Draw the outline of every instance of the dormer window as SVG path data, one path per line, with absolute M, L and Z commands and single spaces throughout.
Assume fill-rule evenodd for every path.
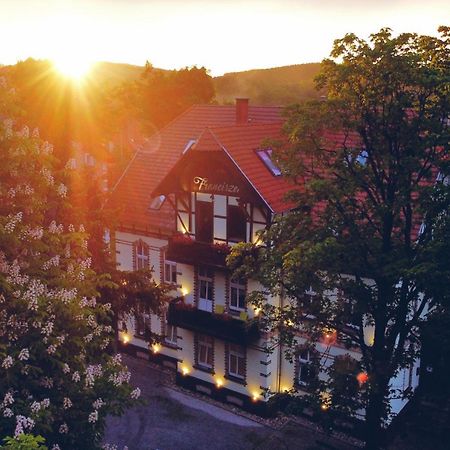
M 159 196 L 152 198 L 150 202 L 149 209 L 152 210 L 159 210 L 162 206 L 166 198 L 166 196 L 164 195 L 159 195 Z
M 258 156 L 273 176 L 281 176 L 281 171 L 279 167 L 275 164 L 272 158 L 272 149 L 260 149 L 262 150 L 257 150 L 256 152 Z
M 365 166 L 367 162 L 368 156 L 368 152 L 364 149 L 361 151 L 356 158 L 356 160 L 361 166 Z
M 196 140 L 194 139 L 190 139 L 187 143 L 185 147 L 182 152 L 183 155 L 192 148 L 192 147 L 196 142 Z

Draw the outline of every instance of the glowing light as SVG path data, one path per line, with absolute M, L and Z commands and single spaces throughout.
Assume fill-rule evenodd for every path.
M 52 61 L 55 68 L 63 75 L 67 77 L 71 78 L 75 80 L 80 80 L 85 77 L 92 67 L 92 62 L 85 59 L 75 57 L 78 55 L 73 55 L 69 53 L 69 54 L 59 57 L 53 59 Z
M 252 395 L 252 400 L 253 402 L 257 402 L 259 399 L 259 393 L 254 392 Z
M 330 408 L 331 400 L 331 396 L 329 392 L 324 391 L 320 393 L 321 403 L 320 408 L 324 411 L 328 410 Z
M 368 374 L 365 372 L 360 372 L 356 377 L 359 384 L 361 386 L 367 382 L 369 377 L 368 378 Z
M 254 310 L 254 315 L 257 316 L 260 314 L 261 310 L 261 308 L 255 307 Z
M 121 339 L 124 344 L 126 344 L 130 342 L 131 338 L 126 332 L 122 332 L 121 335 Z
M 182 366 L 181 370 L 183 375 L 185 376 L 189 374 L 189 370 L 186 366 Z
M 152 344 L 152 350 L 154 354 L 160 353 L 159 352 L 161 349 L 161 345 L 157 343 L 153 343 L 155 344 Z
M 181 292 L 183 296 L 187 296 L 189 294 L 189 290 L 185 287 L 184 286 L 181 290 Z
M 325 328 L 324 331 L 324 340 L 325 344 L 330 345 L 334 344 L 336 342 L 337 338 L 337 334 L 336 330 L 328 328 Z
M 216 385 L 219 389 L 220 388 L 222 387 L 224 383 L 222 379 L 221 378 L 217 378 L 216 381 Z

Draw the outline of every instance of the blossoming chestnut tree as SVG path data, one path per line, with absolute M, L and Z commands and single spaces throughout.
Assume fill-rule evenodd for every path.
M 112 332 L 110 306 L 96 301 L 99 278 L 91 268 L 84 227 L 60 222 L 68 205 L 66 187 L 52 169 L 54 162 L 51 144 L 41 141 L 37 130 L 31 131 L 25 126 L 19 127 L 16 121 L 8 116 L 14 107 L 13 93 L 0 78 L 0 247 L 0 436 L 18 436 L 23 433 L 43 436 L 49 449 L 68 448 L 91 449 L 100 448 L 107 414 L 122 414 L 125 408 L 135 403 L 140 392 L 129 384 L 130 374 L 118 355 L 110 355 Z

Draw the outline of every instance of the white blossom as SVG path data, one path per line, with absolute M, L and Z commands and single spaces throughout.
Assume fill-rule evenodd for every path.
M 78 371 L 75 371 L 72 376 L 72 380 L 76 382 L 79 382 L 80 380 L 80 375 Z
M 98 412 L 99 411 L 95 410 L 93 412 L 89 414 L 88 421 L 90 423 L 95 423 L 98 419 Z
M 30 410 L 35 414 L 39 412 L 41 408 L 41 406 L 40 402 L 34 401 L 31 405 Z
M 131 392 L 130 397 L 135 400 L 139 398 L 141 394 L 141 392 L 140 388 L 136 387 L 138 388 L 136 388 Z
M 101 398 L 99 398 L 93 402 L 93 407 L 96 411 L 97 410 L 102 407 L 105 403 L 104 402 Z
M 15 435 L 16 437 L 23 433 L 24 433 L 25 430 L 30 430 L 34 427 L 35 423 L 33 419 L 21 415 L 17 415 L 16 418 L 16 424 Z
M 5 406 L 13 404 L 15 400 L 14 399 L 12 392 L 7 392 L 4 397 L 2 404 L 2 406 Z
M 54 183 L 54 178 L 50 171 L 50 170 L 45 167 L 41 169 L 41 174 L 43 177 L 47 185 L 52 186 Z
M 72 407 L 73 404 L 71 400 L 69 399 L 71 398 L 65 397 L 63 401 L 63 405 L 64 409 L 68 409 Z
M 28 348 L 25 348 L 21 350 L 18 356 L 18 359 L 22 361 L 25 361 L 29 359 L 29 352 Z
M 69 430 L 68 424 L 64 423 L 59 427 L 59 433 L 62 434 L 67 434 Z
M 60 183 L 57 189 L 57 192 L 60 197 L 65 198 L 67 194 L 68 190 L 66 186 L 62 183 Z
M 7 217 L 8 222 L 6 224 L 4 228 L 6 233 L 10 233 L 9 234 L 13 232 L 17 224 L 21 222 L 23 217 L 23 212 L 19 212 L 15 214 L 9 214 Z
M 14 415 L 13 411 L 9 408 L 5 408 L 3 411 L 3 416 L 7 418 L 9 418 L 13 416 Z
M 5 369 L 9 369 L 13 364 L 13 362 L 14 362 L 12 357 L 8 355 L 3 361 L 2 363 L 2 367 Z
M 60 261 L 60 257 L 59 255 L 55 255 L 43 264 L 42 269 L 44 270 L 48 270 L 50 267 L 55 266 L 55 267 L 59 266 Z
M 41 147 L 41 152 L 44 154 L 51 154 L 53 151 L 53 146 L 49 143 L 46 140 Z

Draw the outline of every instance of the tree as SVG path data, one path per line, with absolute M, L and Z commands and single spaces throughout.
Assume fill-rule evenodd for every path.
M 94 449 L 100 446 L 107 414 L 121 414 L 127 406 L 133 405 L 140 392 L 129 384 L 129 371 L 121 364 L 120 355 L 111 355 L 112 331 L 110 305 L 97 302 L 98 291 L 105 277 L 97 275 L 90 267 L 91 260 L 87 248 L 87 236 L 82 225 L 66 224 L 61 222 L 70 206 L 67 201 L 67 189 L 60 176 L 53 171 L 55 161 L 50 143 L 40 140 L 37 129 L 32 132 L 25 126 L 17 130 L 13 119 L 5 114 L 14 109 L 14 93 L 6 88 L 4 80 L 0 80 L 0 116 L 0 151 L 2 162 L 0 171 L 0 436 L 17 436 L 24 434 L 42 435 L 49 448 L 73 448 Z
M 5 450 L 47 450 L 48 448 L 44 445 L 45 439 L 40 436 L 35 436 L 28 434 L 22 433 L 15 438 L 9 437 L 3 439 L 5 445 L 0 447 L 0 449 Z
M 199 103 L 204 104 L 209 103 L 213 100 L 215 93 L 212 77 L 208 73 L 207 69 L 194 67 L 168 71 L 157 69 L 147 62 L 139 81 L 124 84 L 116 89 L 112 101 L 114 114 L 127 128 L 131 118 L 137 120 L 142 126 L 144 132 L 152 134 L 172 120 L 194 104 Z
M 296 205 L 291 213 L 277 218 L 262 237 L 266 245 L 258 250 L 247 244 L 234 248 L 228 263 L 239 272 L 257 278 L 269 293 L 282 295 L 286 304 L 280 308 L 264 305 L 264 292 L 252 292 L 251 300 L 264 311 L 267 327 L 280 333 L 280 342 L 289 345 L 292 357 L 299 331 L 307 332 L 312 342 L 325 339 L 324 330 L 333 330 L 344 344 L 360 349 L 361 365 L 359 400 L 365 408 L 366 448 L 375 449 L 382 445 L 383 425 L 389 414 L 389 397 L 405 393 L 391 392 L 389 380 L 418 356 L 418 327 L 433 306 L 449 300 L 448 240 L 442 230 L 448 230 L 450 189 L 441 176 L 448 174 L 450 95 L 450 28 L 440 27 L 440 38 L 406 33 L 394 38 L 389 29 L 382 29 L 366 42 L 351 34 L 335 41 L 331 57 L 323 62 L 317 86 L 327 91 L 327 100 L 290 106 L 286 112 L 285 139 L 274 152 L 283 172 L 296 185 L 289 198 Z M 327 402 L 330 411 L 337 410 L 339 395 L 333 395 L 333 384 L 321 386 L 331 394 Z M 315 293 L 311 302 L 305 295 L 306 291 Z

